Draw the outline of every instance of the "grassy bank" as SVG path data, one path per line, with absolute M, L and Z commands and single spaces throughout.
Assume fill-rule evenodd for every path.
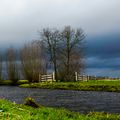
M 16 103 L 12 103 L 8 101 L 4 100 L 1 99 L 0 102 L 0 120 L 120 120 L 120 115 L 114 114 L 97 113 L 93 112 L 95 113 L 90 113 L 86 115 L 83 115 L 79 113 L 71 112 L 67 110 L 63 109 L 47 108 L 46 107 L 34 108 L 28 106 L 15 104 Z
M 1 80 L 0 83 L 0 85 L 12 85 L 12 81 L 10 80 Z M 25 84 L 29 83 L 28 80 L 18 80 L 17 85 Z
M 86 81 L 82 82 L 84 81 L 78 82 L 67 82 L 63 83 L 65 82 L 60 82 L 46 83 L 48 82 L 44 83 L 40 83 L 24 84 L 20 85 L 20 87 L 25 87 L 36 88 L 40 88 L 55 89 L 59 89 L 72 90 L 76 90 L 91 91 L 103 91 L 116 92 L 120 92 L 120 80 L 116 81 L 108 81 L 98 80 L 94 81 L 96 80 L 92 80 L 87 82 Z

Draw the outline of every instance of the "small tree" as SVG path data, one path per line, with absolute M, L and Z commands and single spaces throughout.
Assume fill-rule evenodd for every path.
M 61 38 L 60 33 L 60 31 L 56 29 L 52 29 L 46 28 L 47 29 L 43 29 L 42 33 L 41 31 L 42 40 L 44 43 L 47 49 L 48 53 L 49 56 L 50 54 L 50 62 L 54 63 L 53 64 L 53 68 L 55 73 L 55 77 L 56 81 L 58 80 L 57 73 L 57 68 L 58 70 L 57 63 L 57 59 L 58 53 L 59 43 Z
M 18 80 L 19 80 L 18 64 L 17 62 L 16 53 L 15 49 L 11 47 L 12 48 L 8 48 L 6 54 L 6 58 L 7 58 L 6 62 L 6 66 L 7 70 L 8 78 L 9 79 L 11 80 L 13 85 L 16 85 Z

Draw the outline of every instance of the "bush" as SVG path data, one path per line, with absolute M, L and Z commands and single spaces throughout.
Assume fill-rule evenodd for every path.
M 19 85 L 24 84 L 28 84 L 30 82 L 27 80 L 20 80 L 16 83 Z

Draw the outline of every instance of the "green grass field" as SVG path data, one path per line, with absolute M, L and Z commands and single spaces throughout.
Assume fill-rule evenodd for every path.
M 91 80 L 87 82 L 86 81 L 76 82 L 55 82 L 51 83 L 47 82 L 39 83 L 25 84 L 21 84 L 20 87 L 27 87 L 36 88 L 40 88 L 55 89 L 59 89 L 72 90 L 76 90 L 91 91 L 103 91 L 116 92 L 120 92 L 120 80 L 113 81 L 101 80 Z
M 52 108 L 41 107 L 39 108 L 34 108 L 27 106 L 20 104 L 22 105 L 15 104 L 17 103 L 12 103 L 8 101 L 1 99 L 0 100 L 0 120 L 120 120 L 120 115 L 116 114 L 95 113 L 94 111 L 94 113 L 90 113 L 86 115 L 85 115 L 78 113 L 72 112 L 65 109 L 59 108 L 60 109 Z

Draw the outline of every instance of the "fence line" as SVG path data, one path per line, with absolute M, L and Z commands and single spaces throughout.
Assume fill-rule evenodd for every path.
M 114 78 L 110 77 L 99 77 L 95 76 L 91 75 L 93 76 L 85 75 L 80 75 L 79 73 L 75 72 L 75 80 L 78 81 L 82 81 L 95 80 L 120 80 L 120 78 L 115 78 L 113 77 Z
M 120 78 L 116 78 L 106 77 L 99 77 L 86 75 L 82 75 L 76 72 L 75 73 L 75 81 L 82 81 L 95 80 L 120 80 Z M 54 72 L 51 74 L 43 75 L 39 74 L 39 82 L 45 82 L 50 81 L 51 82 L 56 81 L 55 78 L 55 73 Z

